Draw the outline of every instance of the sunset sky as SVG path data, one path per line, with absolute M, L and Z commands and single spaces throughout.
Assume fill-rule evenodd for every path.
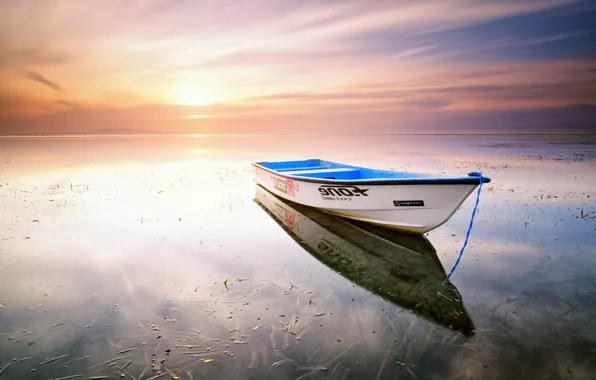
M 1 0 L 0 5 L 0 134 L 39 133 L 92 133 L 98 130 L 195 133 L 390 133 L 595 132 L 596 106 L 596 3 L 592 1 L 553 0 L 501 1 L 264 0 L 258 1 L 206 0 Z

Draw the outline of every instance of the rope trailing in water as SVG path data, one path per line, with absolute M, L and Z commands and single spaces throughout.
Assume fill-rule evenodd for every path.
M 460 261 L 466 246 L 467 246 L 468 240 L 470 235 L 474 220 L 477 210 L 479 202 L 480 194 L 484 180 L 484 178 L 481 173 L 473 172 L 468 174 L 471 176 L 478 176 L 480 179 L 480 184 L 478 188 L 475 205 L 473 211 L 468 230 L 465 239 L 464 243 L 459 253 L 459 255 L 454 265 L 447 276 L 443 283 L 443 285 L 448 282 L 451 276 L 455 270 L 458 265 Z

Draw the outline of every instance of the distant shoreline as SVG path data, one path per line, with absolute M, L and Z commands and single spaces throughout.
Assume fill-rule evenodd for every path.
M 163 137 L 261 137 L 306 137 L 329 136 L 596 136 L 596 133 L 329 133 L 297 134 L 232 134 L 200 133 L 196 134 L 186 133 L 91 133 L 69 134 L 53 133 L 55 134 L 8 134 L 6 135 L 0 134 L 0 138 L 47 137 L 154 137 L 158 136 Z

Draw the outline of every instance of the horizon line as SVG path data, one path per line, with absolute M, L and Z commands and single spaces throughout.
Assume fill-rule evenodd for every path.
M 220 137 L 285 137 L 289 136 L 294 137 L 339 136 L 596 136 L 596 133 L 319 133 L 295 134 L 287 133 L 281 134 L 257 133 L 251 134 L 223 133 L 173 133 L 169 132 L 163 133 L 156 132 L 154 133 L 40 133 L 18 134 L 0 134 L 0 138 L 15 137 L 23 138 L 48 137 L 141 137 L 164 136 L 209 137 L 213 136 Z

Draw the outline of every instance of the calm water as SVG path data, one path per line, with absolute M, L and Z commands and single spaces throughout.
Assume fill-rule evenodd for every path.
M 291 141 L 283 137 L 134 137 L 0 138 L 0 379 L 92 378 L 275 379 L 596 379 L 596 137 L 329 136 L 296 138 Z M 360 165 L 420 172 L 453 173 L 480 171 L 494 180 L 484 187 L 470 242 L 450 284 L 442 285 L 445 274 L 454 263 L 464 239 L 474 200 L 471 196 L 448 223 L 422 237 L 410 237 L 349 223 L 278 199 L 256 188 L 250 163 L 257 160 L 296 159 L 318 157 Z

